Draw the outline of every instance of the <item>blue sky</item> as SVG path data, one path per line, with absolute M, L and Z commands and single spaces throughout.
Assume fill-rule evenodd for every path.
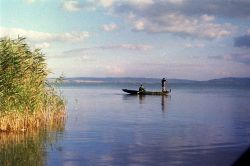
M 19 35 L 25 36 L 33 48 L 42 48 L 47 60 L 48 66 L 52 72 L 51 77 L 63 74 L 67 77 L 83 76 L 102 77 L 156 77 L 179 78 L 201 80 L 223 77 L 250 77 L 250 0 L 130 0 L 51 0 L 0 0 L 0 37 L 9 36 L 15 38 Z

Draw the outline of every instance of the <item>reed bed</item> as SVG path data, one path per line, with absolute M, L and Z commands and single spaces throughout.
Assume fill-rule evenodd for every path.
M 65 101 L 53 84 L 47 81 L 47 77 L 50 72 L 47 67 L 44 56 L 40 49 L 31 50 L 24 38 L 20 37 L 13 39 L 6 37 L 0 40 L 0 132 L 22 132 L 47 127 L 64 120 L 65 116 Z
M 4 132 L 0 134 L 0 149 L 7 146 L 17 144 L 15 145 L 24 143 L 29 139 L 27 138 L 34 140 L 41 138 L 41 136 L 46 137 L 46 143 L 51 143 L 57 140 L 57 133 L 63 132 L 65 128 L 65 120 L 60 120 L 58 121 L 53 121 L 54 123 L 46 126 L 45 128 L 41 128 L 32 130 L 30 128 L 30 132 L 22 132 L 18 133 L 12 132 Z

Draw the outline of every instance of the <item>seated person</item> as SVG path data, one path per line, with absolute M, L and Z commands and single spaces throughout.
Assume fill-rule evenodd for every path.
M 141 84 L 139 88 L 139 92 L 145 91 L 145 90 L 142 84 Z

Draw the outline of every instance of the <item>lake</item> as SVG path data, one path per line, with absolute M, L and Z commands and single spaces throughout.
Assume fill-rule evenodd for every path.
M 230 165 L 250 146 L 250 86 L 241 87 L 237 86 L 185 85 L 171 85 L 172 92 L 170 96 L 136 96 L 127 95 L 120 90 L 123 88 L 138 88 L 135 84 L 88 84 L 80 86 L 66 86 L 61 88 L 63 96 L 67 99 L 67 108 L 68 114 L 64 126 L 57 130 L 47 131 L 36 136 L 25 136 L 25 141 L 17 141 L 19 136 L 14 136 L 13 143 L 3 146 L 0 152 L 0 160 L 2 164 L 22 163 L 26 165 L 46 165 L 50 166 L 59 165 L 71 166 L 90 165 L 182 165 L 186 166 L 195 165 L 215 166 Z M 146 89 L 161 89 L 154 85 L 146 85 Z M 24 156 L 23 152 L 29 154 Z

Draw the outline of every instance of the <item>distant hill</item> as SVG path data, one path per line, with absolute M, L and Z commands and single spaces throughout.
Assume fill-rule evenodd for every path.
M 145 78 L 127 77 L 106 77 L 102 78 L 98 77 L 76 77 L 74 78 L 64 78 L 64 82 L 67 83 L 160 83 L 161 81 L 161 79 L 153 78 Z M 198 81 L 190 80 L 180 79 L 167 79 L 168 83 L 191 83 L 200 82 Z
M 207 81 L 214 82 L 230 82 L 235 81 L 240 82 L 238 81 L 243 82 L 250 82 L 250 78 L 248 77 L 241 78 L 235 77 L 226 77 L 226 78 L 212 79 Z
M 149 83 L 147 84 L 159 83 L 161 82 L 161 78 L 157 79 L 158 78 L 149 78 L 129 77 L 102 77 L 104 78 L 98 77 L 74 77 L 72 78 L 64 78 L 64 84 L 75 84 L 94 83 Z M 240 78 L 232 77 L 229 77 L 225 78 L 213 79 L 205 81 L 200 81 L 181 79 L 167 79 L 168 83 L 171 84 L 232 84 L 236 85 L 239 84 L 250 85 L 250 78 Z M 54 79 L 49 79 L 52 80 Z
M 250 86 L 250 78 L 248 77 L 243 78 L 231 77 L 225 77 L 227 78 L 213 79 L 207 81 L 205 82 L 212 84 L 210 83 L 215 84 L 247 84 L 245 85 L 249 84 Z

